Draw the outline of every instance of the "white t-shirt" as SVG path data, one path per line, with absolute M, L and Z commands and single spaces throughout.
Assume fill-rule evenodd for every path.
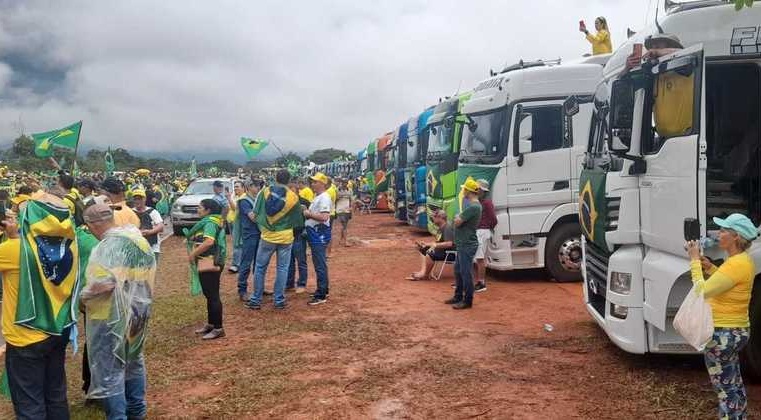
M 330 196 L 327 192 L 323 192 L 314 199 L 310 205 L 309 210 L 310 212 L 315 214 L 320 213 L 330 213 L 332 210 L 332 201 Z M 305 221 L 305 225 L 309 227 L 314 227 L 320 224 L 323 224 L 330 227 L 330 219 L 324 222 L 320 222 L 316 220 L 310 218 Z
M 152 224 L 154 228 L 160 225 L 163 225 L 163 219 L 158 211 L 152 208 L 149 213 L 150 219 L 151 217 Z M 160 253 L 160 232 L 157 236 L 157 240 L 156 244 L 151 245 L 152 252 L 156 253 Z M 138 212 L 134 208 L 133 211 Z

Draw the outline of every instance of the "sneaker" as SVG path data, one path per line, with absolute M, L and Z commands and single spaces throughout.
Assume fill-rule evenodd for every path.
M 195 329 L 195 334 L 200 335 L 204 334 L 204 335 L 208 333 L 214 329 L 212 325 L 210 324 L 206 324 L 206 325 L 196 330 Z
M 290 293 L 294 291 L 295 289 L 295 287 L 286 287 L 285 290 L 286 293 Z
M 472 307 L 472 303 L 467 303 L 463 301 L 453 304 L 452 307 L 452 308 L 458 310 L 464 309 L 468 309 Z
M 281 304 L 275 304 L 274 307 L 275 310 L 285 310 L 287 308 L 287 304 L 285 303 Z
M 296 294 L 302 294 L 306 292 L 306 288 L 304 287 L 297 287 L 295 291 Z
M 213 329 L 201 338 L 204 340 L 211 340 L 219 338 L 225 337 L 225 332 L 223 328 L 218 328 L 220 329 Z
M 485 282 L 479 282 L 475 285 L 474 290 L 477 293 L 486 291 L 487 289 Z
M 450 298 L 444 302 L 445 304 L 452 305 L 457 304 L 461 302 L 462 301 L 455 298 Z
M 326 303 L 327 301 L 327 299 L 323 298 L 322 299 L 314 297 L 308 303 L 308 305 L 314 306 Z
M 237 266 L 231 266 L 228 268 L 228 272 L 231 273 L 238 273 L 239 269 Z
M 311 297 L 309 298 L 313 298 L 315 297 L 315 293 L 311 293 L 309 296 Z M 328 294 L 330 293 L 326 294 L 325 299 L 329 298 L 330 294 Z
M 249 309 L 254 310 L 260 310 L 261 308 L 261 304 L 252 304 L 251 302 L 247 302 L 244 306 Z

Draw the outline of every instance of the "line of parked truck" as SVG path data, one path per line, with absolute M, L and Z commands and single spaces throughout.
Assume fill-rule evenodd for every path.
M 617 346 L 631 353 L 695 353 L 672 326 L 673 317 L 691 286 L 688 258 L 683 247 L 683 219 L 698 218 L 704 237 L 717 230 L 711 218 L 741 211 L 758 224 L 761 220 L 761 12 L 758 7 L 735 11 L 733 5 L 721 0 L 679 1 L 663 0 L 652 25 L 628 38 L 613 54 L 587 57 L 570 62 L 550 61 L 519 62 L 490 75 L 471 90 L 442 100 L 375 140 L 360 152 L 348 175 L 362 175 L 376 200 L 376 208 L 394 211 L 394 217 L 413 226 L 436 233 L 429 216 L 434 209 L 444 209 L 451 219 L 459 212 L 458 192 L 467 177 L 489 181 L 498 222 L 487 251 L 486 265 L 495 271 L 545 267 L 558 282 L 583 279 L 584 299 L 589 313 Z M 648 38 L 666 33 L 677 36 L 684 47 L 654 60 L 642 59 L 632 66 L 631 57 Z M 744 374 L 761 377 L 761 334 L 752 334 L 744 355 Z M 751 330 L 761 332 L 761 281 L 754 286 L 750 312 Z M 761 271 L 761 247 L 755 242 L 749 253 Z M 705 254 L 716 259 L 724 258 L 717 249 L 707 248 Z

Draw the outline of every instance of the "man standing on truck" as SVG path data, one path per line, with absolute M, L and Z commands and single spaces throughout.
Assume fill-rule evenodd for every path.
M 477 182 L 470 177 L 464 184 L 462 193 L 464 197 L 461 213 L 454 218 L 455 231 L 455 246 L 457 250 L 457 255 L 454 268 L 456 281 L 455 295 L 445 302 L 455 309 L 470 309 L 472 305 L 474 291 L 473 276 L 473 266 L 474 258 L 478 248 L 478 238 L 476 232 L 481 218 L 482 208 L 479 202 L 479 187 Z

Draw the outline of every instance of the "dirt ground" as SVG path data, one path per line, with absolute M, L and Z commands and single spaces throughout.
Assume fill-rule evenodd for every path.
M 248 310 L 237 300 L 235 276 L 226 274 L 223 279 L 226 338 L 204 343 L 192 334 L 206 316 L 203 297 L 189 297 L 184 247 L 178 237 L 164 241 L 150 341 L 146 351 L 149 373 L 150 418 L 429 419 L 714 418 L 715 398 L 700 357 L 647 356 L 626 354 L 611 344 L 584 310 L 581 285 L 549 282 L 544 271 L 489 273 L 487 291 L 476 295 L 472 310 L 456 311 L 442 303 L 452 295 L 450 269 L 439 281 L 411 282 L 403 278 L 418 268 L 419 256 L 412 245 L 427 236 L 395 221 L 389 214 L 358 215 L 351 221 L 351 248 L 335 247 L 329 266 L 332 292 L 327 305 L 308 307 L 307 295 L 288 294 L 288 310 L 275 312 L 269 300 L 261 312 Z M 77 357 L 69 365 L 72 418 L 100 418 L 98 411 L 82 408 Z M 750 386 L 752 417 L 759 415 L 761 386 Z M 10 413 L 8 403 L 1 402 L 0 415 Z M 310 269 L 309 288 L 314 288 L 314 276 Z M 268 289 L 275 271 L 269 270 Z

